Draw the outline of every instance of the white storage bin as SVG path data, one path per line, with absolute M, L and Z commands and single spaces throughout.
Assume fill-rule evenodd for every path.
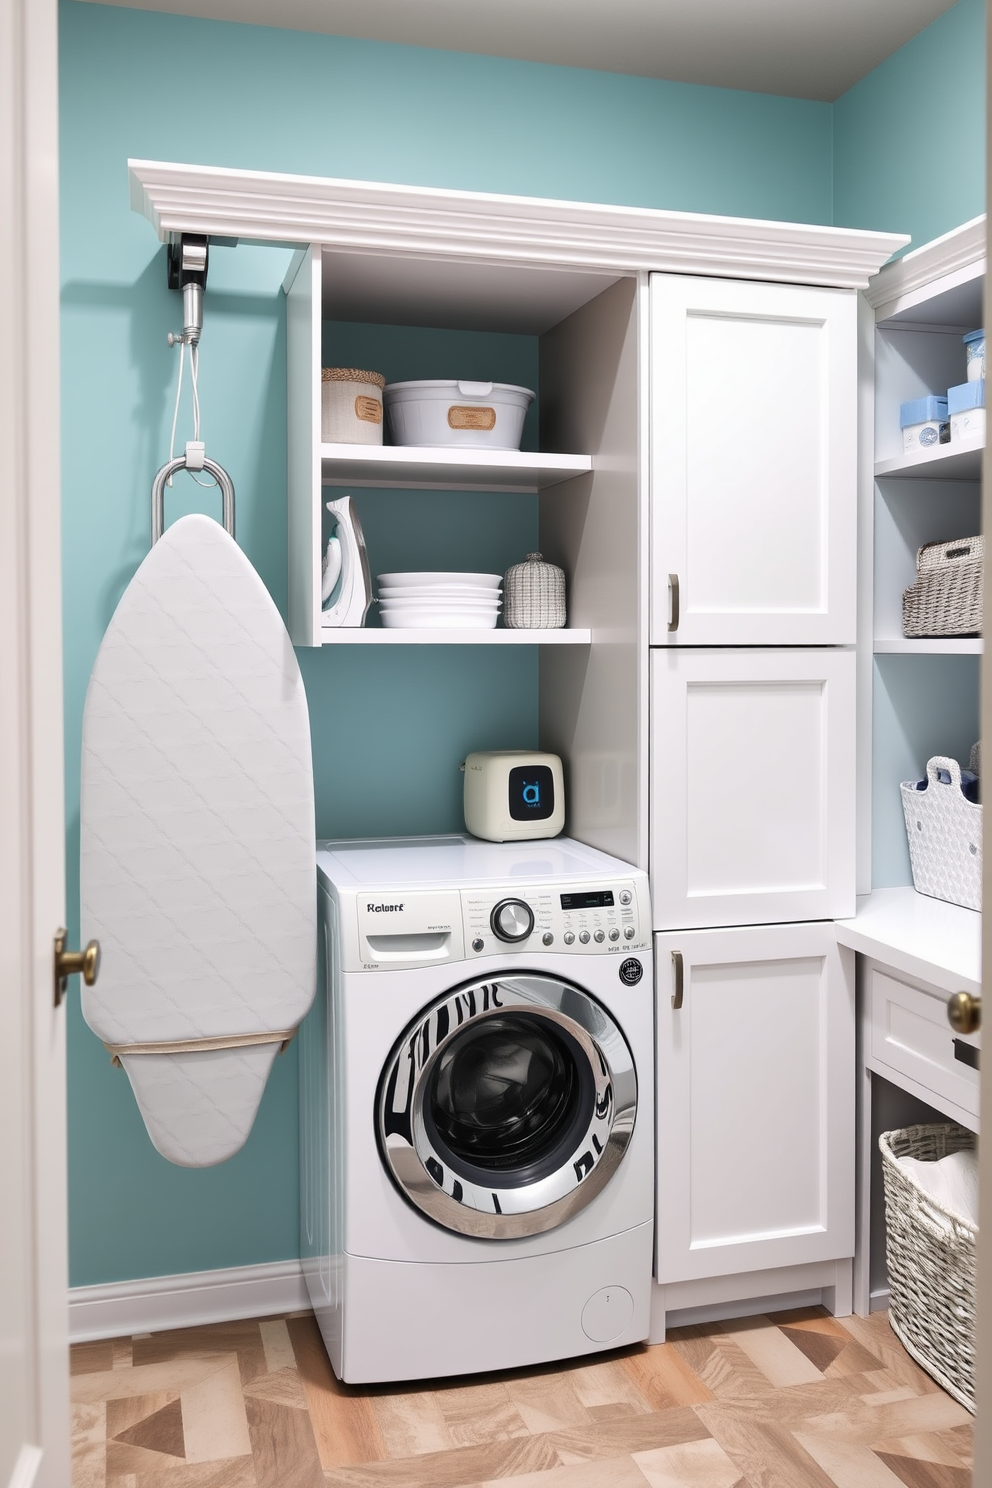
M 499 383 L 450 380 L 424 380 L 388 384 L 383 391 L 392 444 L 401 446 L 476 447 L 502 449 L 519 449 L 525 415 L 536 394 L 526 388 Z
M 383 388 L 386 381 L 381 374 L 349 368 L 323 368 L 321 391 L 321 436 L 323 442 L 381 445 L 383 441 Z
M 916 782 L 902 782 L 901 790 L 911 861 L 914 886 L 918 892 L 973 910 L 981 910 L 982 872 L 982 806 L 969 801 L 962 792 L 962 778 L 959 763 L 951 758 L 937 756 L 928 760 L 926 790 L 918 791 Z

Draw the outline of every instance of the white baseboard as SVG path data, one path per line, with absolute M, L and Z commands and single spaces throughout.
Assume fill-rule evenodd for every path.
M 870 1293 L 869 1308 L 869 1312 L 872 1313 L 888 1310 L 890 1303 L 890 1289 L 887 1287 L 874 1290 Z
M 760 1314 L 820 1306 L 823 1302 L 823 1289 L 811 1289 L 806 1291 L 784 1294 L 777 1294 L 762 1298 L 751 1298 L 736 1302 L 726 1302 L 674 1310 L 666 1314 L 666 1329 L 752 1317 Z
M 70 1288 L 69 1297 L 70 1342 L 81 1342 L 295 1311 L 310 1306 L 299 1259 L 254 1265 Z

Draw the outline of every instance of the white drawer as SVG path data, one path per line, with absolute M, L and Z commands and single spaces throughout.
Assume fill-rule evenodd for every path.
M 980 1074 L 967 1060 L 976 1057 L 981 1044 L 980 1034 L 964 1037 L 955 1034 L 947 1022 L 947 994 L 903 980 L 874 965 L 868 965 L 871 1055 L 874 1064 L 886 1066 L 913 1081 L 924 1093 L 931 1092 L 938 1107 L 949 1101 L 977 1119 L 979 1111 Z

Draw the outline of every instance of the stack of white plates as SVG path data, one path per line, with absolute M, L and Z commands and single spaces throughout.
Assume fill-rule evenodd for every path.
M 413 628 L 488 629 L 495 628 L 500 607 L 500 575 L 454 572 L 411 572 L 378 574 L 380 612 L 384 628 Z

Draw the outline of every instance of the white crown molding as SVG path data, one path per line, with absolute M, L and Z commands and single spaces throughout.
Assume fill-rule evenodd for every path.
M 294 244 L 313 243 L 360 251 L 494 263 L 593 269 L 616 273 L 657 270 L 861 288 L 891 255 L 908 241 L 904 235 L 648 209 L 135 160 L 128 161 L 132 209 L 146 216 L 163 242 L 173 231 Z
M 69 1339 L 73 1343 L 297 1311 L 310 1305 L 299 1259 L 270 1263 L 71 1288 L 69 1292 Z
M 883 267 L 867 287 L 866 296 L 878 320 L 883 320 L 900 310 L 911 308 L 923 291 L 929 293 L 939 281 L 963 282 L 984 272 L 986 257 L 986 215 L 982 214 Z

